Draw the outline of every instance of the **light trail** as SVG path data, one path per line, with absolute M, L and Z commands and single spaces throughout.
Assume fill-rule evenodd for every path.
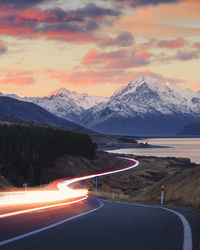
M 40 206 L 36 208 L 26 209 L 8 213 L 0 214 L 0 218 L 4 218 L 10 216 L 17 215 L 25 213 L 32 212 L 39 210 L 52 208 L 62 206 L 79 202 L 87 199 L 88 195 L 88 189 L 73 189 L 69 187 L 71 184 L 76 183 L 81 181 L 103 176 L 114 174 L 130 170 L 138 166 L 139 162 L 135 160 L 128 158 L 121 158 L 125 159 L 132 163 L 128 167 L 121 169 L 106 172 L 95 174 L 67 179 L 57 183 L 57 190 L 51 191 L 43 189 L 43 190 L 28 191 L 0 192 L 0 209 L 6 206 L 15 205 L 21 205 L 28 204 L 41 203 L 39 204 L 50 202 L 62 202 L 58 204 L 49 205 L 45 206 Z M 74 199 L 77 198 L 75 201 L 63 202 L 63 200 L 70 199 Z
M 67 205 L 76 203 L 86 200 L 88 196 L 86 194 L 86 196 L 80 199 L 74 201 L 62 203 L 51 205 L 45 206 L 29 209 L 22 210 L 14 212 L 7 213 L 0 215 L 0 218 L 3 218 L 15 215 L 18 215 L 26 213 L 35 212 L 35 211 L 47 209 L 52 208 L 59 207 Z
M 79 177 L 78 177 L 68 180 L 58 183 L 57 186 L 60 191 L 65 189 L 66 184 L 68 187 L 69 185 L 83 180 L 92 179 L 92 178 L 104 176 L 118 173 L 127 171 L 136 167 L 139 165 L 139 162 L 130 158 L 121 157 L 121 159 L 124 159 L 129 161 L 135 164 L 133 164 L 125 168 L 112 171 L 105 172 L 101 173 L 95 174 Z

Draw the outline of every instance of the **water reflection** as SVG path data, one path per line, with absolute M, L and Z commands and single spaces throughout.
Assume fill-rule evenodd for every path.
M 139 142 L 147 143 L 153 145 L 158 146 L 166 146 L 169 148 L 127 148 L 111 150 L 108 150 L 108 152 L 125 153 L 133 154 L 138 155 L 152 156 L 169 157 L 183 157 L 190 158 L 192 162 L 199 163 L 200 163 L 200 138 L 157 138 L 153 139 L 145 139 Z

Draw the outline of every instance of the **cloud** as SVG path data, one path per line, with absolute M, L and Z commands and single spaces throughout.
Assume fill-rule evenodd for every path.
M 92 50 L 83 58 L 82 63 L 86 65 L 95 65 L 93 64 L 99 65 L 105 68 L 114 69 L 125 69 L 129 68 L 146 66 L 146 65 L 150 64 L 150 58 L 152 54 L 146 51 L 140 51 L 136 52 L 131 49 L 127 49 L 121 48 L 121 49 L 108 52 L 101 52 L 95 49 Z
M 5 54 L 8 50 L 6 46 L 2 40 L 0 40 L 0 55 Z
M 122 32 L 114 38 L 110 37 L 105 38 L 101 39 L 100 40 L 98 44 L 102 47 L 116 46 L 121 47 L 128 47 L 132 45 L 133 45 L 134 41 L 134 38 L 130 32 Z
M 74 11 L 76 13 L 77 13 L 82 16 L 98 17 L 101 16 L 119 16 L 121 12 L 119 10 L 115 10 L 113 9 L 100 7 L 92 3 L 87 4 L 84 8 L 79 8 Z
M 9 6 L 15 8 L 25 8 L 34 6 L 45 2 L 46 1 L 48 0 L 0 0 L 0 5 L 3 6 Z
M 162 40 L 158 41 L 157 46 L 157 47 L 162 48 L 173 49 L 177 49 L 185 47 L 185 46 L 188 42 L 185 40 L 181 38 L 177 39 L 171 40 Z
M 120 3 L 120 5 L 122 4 L 129 5 L 133 7 L 137 7 L 151 5 L 169 4 L 176 3 L 180 2 L 180 0 L 123 0 L 125 1 L 117 0 L 111 0 L 117 3 Z
M 170 84 L 168 83 L 175 84 L 182 83 L 185 81 L 184 80 L 172 78 L 165 77 L 160 74 L 148 70 L 140 71 L 135 71 L 115 70 L 108 70 L 104 69 L 104 70 L 100 69 L 102 70 L 76 70 L 71 72 L 67 72 L 59 71 L 53 73 L 49 78 L 51 79 L 55 79 L 59 80 L 62 84 L 78 86 L 94 85 L 94 86 L 98 84 L 127 84 L 133 80 L 143 75 L 148 76 L 154 77 L 154 78 L 158 79 L 158 81 L 164 84 Z
M 200 51 L 200 42 L 198 43 L 194 43 L 192 47 L 195 48 L 199 49 Z
M 96 30 L 98 30 L 100 23 L 106 20 L 106 18 L 111 18 L 116 17 L 120 15 L 120 11 L 109 8 L 101 7 L 91 3 L 83 7 L 66 11 L 58 8 L 56 9 L 42 10 L 38 8 L 31 8 L 19 10 L 20 9 L 10 9 L 9 5 L 0 14 L 0 34 L 8 35 L 23 38 L 30 38 L 34 39 L 41 38 L 61 40 L 68 41 L 77 41 L 81 42 L 96 41 L 98 40 L 94 34 Z
M 56 72 L 50 76 L 50 79 L 57 79 L 63 84 L 69 84 L 78 86 L 83 85 L 93 85 L 97 84 L 114 83 L 121 83 L 125 81 L 126 81 L 127 77 L 129 74 L 122 70 L 76 70 L 78 71 L 66 72 Z
M 30 85 L 34 83 L 34 79 L 31 77 L 15 76 L 17 77 L 6 77 L 2 79 L 0 79 L 0 84 L 7 85 L 7 84 L 14 85 L 23 86 Z
M 200 58 L 200 54 L 198 50 L 197 52 L 196 50 L 194 51 L 178 51 L 176 54 L 173 58 L 174 59 L 176 59 L 182 61 L 188 61 L 194 59 L 198 59 Z

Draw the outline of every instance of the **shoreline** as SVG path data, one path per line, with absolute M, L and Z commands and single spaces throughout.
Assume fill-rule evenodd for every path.
M 136 145 L 127 145 L 111 146 L 99 147 L 97 150 L 101 151 L 112 150 L 124 149 L 128 148 L 126 149 L 131 148 L 143 148 L 141 149 L 145 148 L 143 149 L 150 148 L 172 148 L 174 147 L 164 146 L 155 145 L 157 146 L 152 145 L 148 145 L 150 144 L 146 145 L 145 144 L 140 146 Z

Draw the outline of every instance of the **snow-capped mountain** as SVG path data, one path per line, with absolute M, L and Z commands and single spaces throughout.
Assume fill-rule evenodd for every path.
M 177 86 L 169 86 L 162 84 L 156 79 L 144 76 L 131 82 L 126 86 L 121 87 L 109 98 L 90 96 L 86 94 L 80 94 L 76 92 L 71 92 L 66 89 L 61 88 L 43 98 L 39 97 L 21 97 L 14 95 L 7 95 L 13 98 L 34 103 L 44 108 L 54 114 L 58 116 L 77 123 L 98 132 L 113 134 L 136 135 L 153 135 L 174 134 L 180 132 L 183 127 L 189 123 L 200 122 L 200 92 L 195 92 L 190 89 L 183 90 Z
M 200 93 L 188 89 L 184 90 L 176 86 L 169 86 L 159 83 L 156 79 L 148 77 L 143 77 L 131 82 L 128 86 L 118 89 L 107 103 L 101 103 L 83 112 L 81 116 L 81 124 L 99 132 L 117 134 L 149 134 L 153 135 L 158 134 L 173 134 L 179 132 L 183 127 L 185 125 L 191 122 L 200 121 Z
M 105 102 L 109 100 L 108 99 L 104 97 L 89 96 L 88 94 L 80 94 L 74 91 L 72 92 L 64 88 L 61 88 L 41 99 L 36 98 L 38 99 L 33 100 L 33 102 L 43 107 L 44 108 L 60 117 L 67 119 L 71 121 L 77 121 L 79 120 L 79 116 L 86 110 L 96 105 L 101 102 Z
M 72 92 L 64 88 L 61 88 L 43 97 L 23 97 L 23 98 L 16 95 L 6 95 L 8 96 L 19 100 L 31 102 L 40 106 L 59 117 L 75 122 L 79 120 L 79 116 L 86 110 L 92 107 L 101 102 L 105 102 L 108 101 L 108 98 L 97 96 L 90 96 L 87 94 L 80 94 L 74 91 Z

